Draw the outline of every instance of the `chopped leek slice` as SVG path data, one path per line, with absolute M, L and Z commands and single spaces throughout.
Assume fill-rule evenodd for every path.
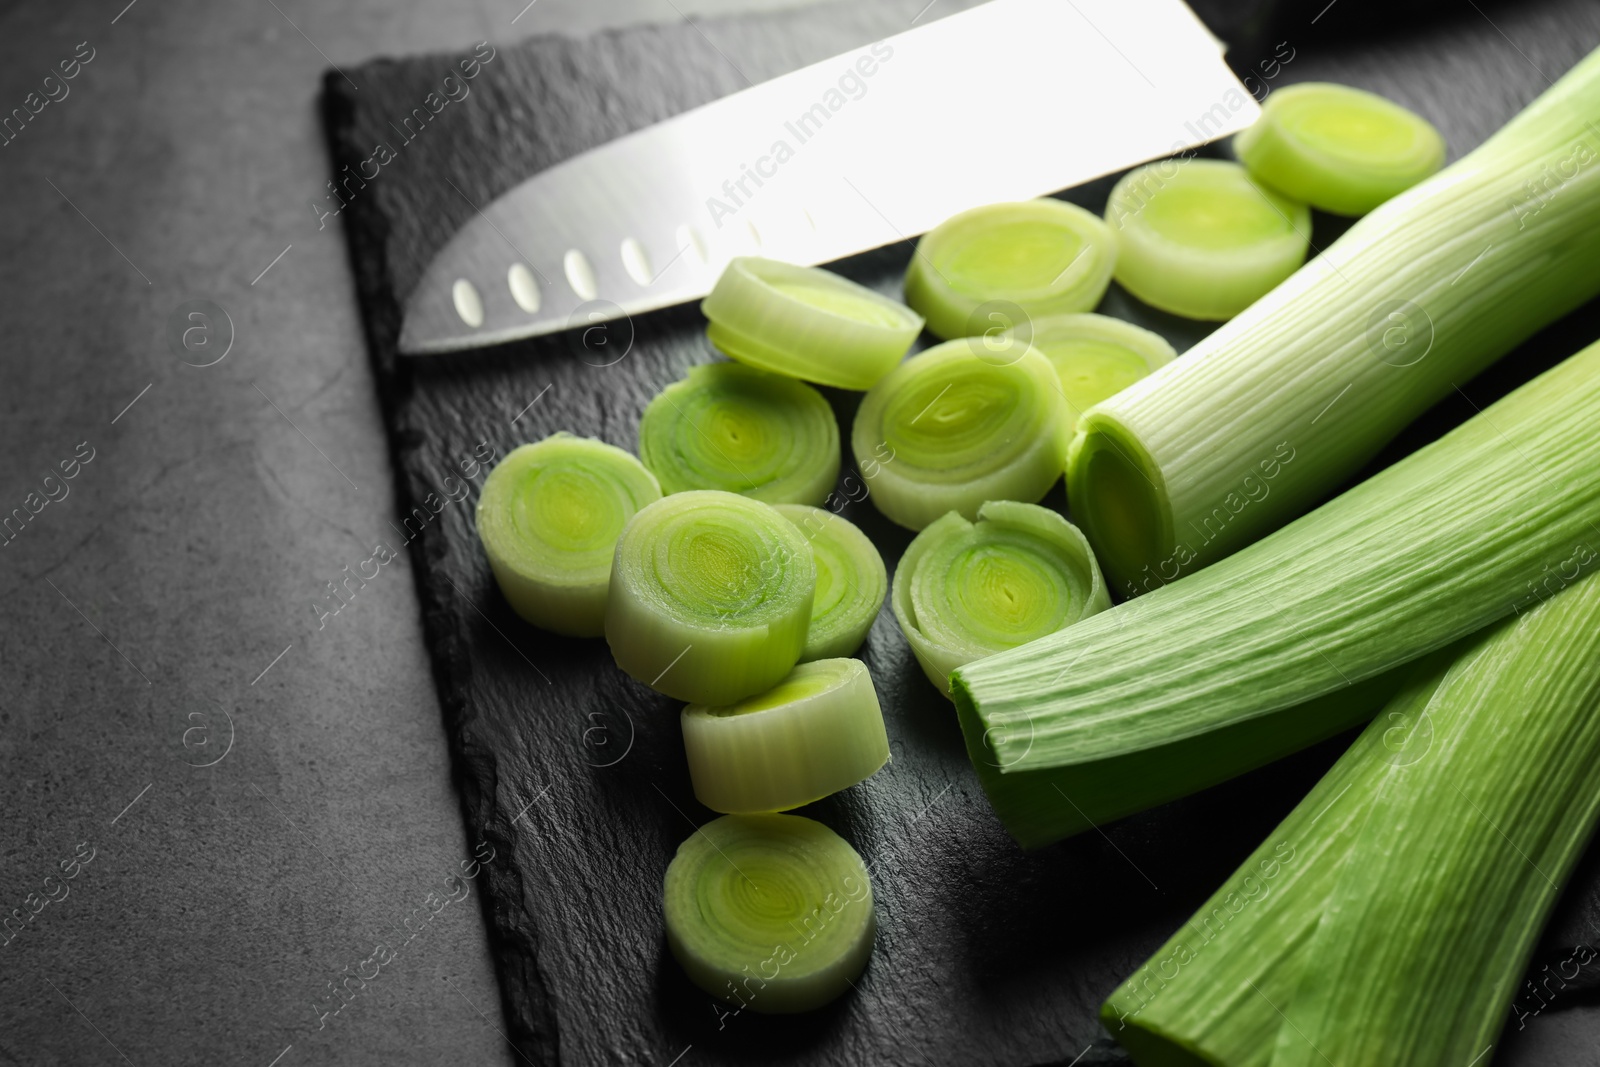
M 1067 441 L 1066 407 L 1055 370 L 1044 356 L 1026 346 L 1012 346 L 1004 363 L 988 359 L 978 344 L 962 339 L 938 345 L 901 364 L 865 396 L 856 414 L 851 445 L 863 470 L 887 446 L 894 461 L 883 464 L 870 482 L 870 497 L 882 513 L 895 522 L 916 531 L 952 509 L 975 520 L 979 505 L 988 500 L 1039 501 L 1060 475 Z
M 852 655 L 861 646 L 884 601 L 888 585 L 885 566 L 876 548 L 858 527 L 830 511 L 804 505 L 775 505 L 775 509 L 798 527 L 811 545 L 816 572 L 816 587 L 806 645 L 801 657 L 802 662 Z
M 1108 1028 L 1143 1064 L 1199 1063 L 1293 1067 L 1327 1064 L 1485 1062 L 1540 931 L 1600 816 L 1600 578 L 1591 573 L 1527 612 L 1415 664 L 1409 684 L 1267 840 L 1175 936 L 1110 997 L 1102 1012 Z
M 625 527 L 616 545 L 604 630 L 616 663 L 630 676 L 671 697 L 709 704 L 728 704 L 770 688 L 795 666 L 805 643 L 816 580 L 810 547 L 800 530 L 769 506 L 731 493 L 707 490 L 672 494 L 641 510 Z
M 1600 292 L 1600 143 L 1592 127 L 1600 113 L 1600 56 L 1588 56 L 1481 147 L 1359 221 L 1302 270 L 1238 319 L 1220 328 L 1158 374 L 1111 398 L 1080 422 L 1067 477 L 1073 511 L 1118 592 L 1147 589 L 1197 570 L 1296 518 L 1345 484 L 1402 428 L 1526 338 Z M 1541 175 L 1568 175 L 1554 192 L 1527 183 Z
M 1097 768 L 1120 759 L 1130 785 L 1119 794 L 1124 814 L 1141 786 L 1169 775 L 1168 746 L 1271 716 L 1283 752 L 1325 735 L 1339 704 L 1318 708 L 1304 702 L 1338 693 L 1473 632 L 1533 601 L 1595 562 L 1600 521 L 1600 449 L 1593 447 L 1600 416 L 1600 342 L 1518 389 L 1452 431 L 1284 528 L 1216 564 L 1034 643 L 966 665 L 955 672 L 952 687 L 975 768 L 1004 824 L 1021 840 L 1036 845 L 1082 830 L 1102 818 L 1100 799 L 1073 784 L 1093 779 Z
M 668 494 L 694 489 L 722 489 L 769 503 L 821 503 L 835 484 L 840 464 L 839 428 L 829 404 L 815 389 L 793 379 L 733 363 L 715 363 L 691 367 L 686 378 L 668 386 L 647 405 L 639 427 L 640 457 Z
M 680 845 L 664 879 L 664 916 L 668 945 L 690 979 L 705 992 L 741 1009 L 773 1014 L 805 1012 L 822 1006 L 846 991 L 862 973 L 871 955 L 876 928 L 873 897 L 867 871 L 856 851 L 828 827 L 799 815 L 726 815 L 704 826 Z
M 1435 173 L 1443 165 L 1447 146 L 1437 130 L 1418 115 L 1378 95 L 1346 86 L 1328 83 L 1300 83 L 1270 94 L 1257 121 L 1234 138 L 1234 149 L 1240 160 L 1258 180 L 1314 207 L 1345 216 L 1362 215 Z
M 906 273 L 906 302 L 926 319 L 929 330 L 943 339 L 983 335 L 992 330 L 1023 326 L 1019 318 L 1090 310 L 1098 304 L 1109 283 L 1118 253 L 1115 237 L 1100 219 L 1083 209 L 1060 200 L 1047 198 L 1016 203 L 1001 203 L 971 209 L 948 219 L 922 237 Z
M 903 357 L 922 329 L 922 318 L 900 304 L 829 271 L 755 257 L 737 257 L 730 262 L 700 307 L 709 321 L 707 335 L 712 344 L 737 361 L 772 372 L 840 388 L 865 390 L 890 371 Z
M 894 576 L 892 606 L 897 620 L 923 670 L 933 684 L 948 695 L 950 672 L 963 664 L 1050 634 L 1110 607 L 1109 595 L 1086 538 L 1060 515 L 1040 505 L 993 500 L 980 506 L 976 524 L 952 511 L 920 532 L 903 555 Z
M 1030 343 L 1055 365 L 1067 405 L 1069 433 L 1076 427 L 1078 417 L 1089 408 L 1134 383 L 1175 358 L 1175 349 L 1160 335 L 1123 320 L 1092 313 L 1050 316 L 1031 321 Z
M 501 592 L 519 616 L 544 629 L 573 636 L 598 637 L 603 631 L 606 599 L 616 541 L 625 524 L 638 510 L 662 496 L 656 478 L 627 452 L 603 442 L 562 432 L 513 450 L 489 473 L 475 513 L 478 532 Z
M 697 799 L 713 811 L 735 813 L 782 811 L 805 805 L 865 780 L 889 761 L 888 741 L 878 698 L 865 664 L 849 657 L 801 663 L 772 689 L 728 706 L 688 705 L 681 715 L 688 766 Z
M 1199 320 L 1226 320 L 1236 315 L 1291 275 L 1305 260 L 1312 230 L 1308 206 L 1259 183 L 1240 165 L 1217 159 L 1167 160 L 1132 170 L 1117 183 L 1109 197 L 1105 215 L 1118 234 L 1120 249 L 1115 272 L 1117 281 L 1138 299 L 1159 309 Z

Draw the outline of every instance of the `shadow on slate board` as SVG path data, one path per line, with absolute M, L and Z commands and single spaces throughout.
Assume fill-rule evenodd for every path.
M 861 652 L 882 696 L 894 761 L 870 781 L 803 810 L 838 830 L 874 865 L 879 931 L 874 960 L 855 991 L 810 1017 L 723 1016 L 666 954 L 659 915 L 660 876 L 679 842 L 713 815 L 694 801 L 683 760 L 676 704 L 623 676 L 602 642 L 557 638 L 522 623 L 500 599 L 471 527 L 473 497 L 430 519 L 409 544 L 469 838 L 495 845 L 483 896 L 512 1043 L 533 1064 L 781 1064 L 1089 1064 L 1127 1062 L 1095 1018 L 1098 1003 L 1178 926 L 1274 826 L 1348 743 L 1347 735 L 1203 793 L 1031 854 L 1020 852 L 995 820 L 967 763 L 953 713 L 921 675 L 886 607 Z M 396 357 L 401 302 L 434 251 L 483 204 L 542 167 L 701 103 L 761 80 L 903 29 L 925 0 L 878 1 L 610 32 L 580 40 L 548 36 L 500 48 L 460 99 L 408 140 L 396 128 L 467 54 L 375 61 L 324 80 L 323 109 L 336 175 L 387 143 L 396 157 L 352 196 L 342 214 L 396 472 L 399 513 L 408 515 L 485 441 L 499 454 L 563 428 L 632 449 L 643 405 L 689 366 L 714 359 L 695 306 L 653 312 L 582 343 L 575 333 L 414 362 Z M 1263 60 L 1284 40 L 1294 55 L 1269 85 L 1328 78 L 1376 89 L 1422 112 L 1444 131 L 1456 156 L 1488 135 L 1600 40 L 1600 7 L 1574 1 L 1463 11 L 1378 38 L 1312 27 L 1311 10 L 1284 18 Z M 1600 334 L 1600 306 L 1590 305 L 1533 340 L 1403 434 L 1372 466 L 1388 464 Z M 1567 959 L 1576 943 L 1600 944 L 1600 856 L 1592 849 L 1559 906 L 1531 970 Z M 1600 1036 L 1594 974 L 1580 975 L 1526 1022 L 1530 1036 L 1558 1009 L 1586 1014 L 1584 1048 L 1537 1044 L 1537 1063 L 1587 1063 Z M 1101 310 L 1153 327 L 1185 350 L 1209 328 L 1149 310 L 1113 286 Z M 837 270 L 892 295 L 911 251 L 904 243 L 847 260 Z M 845 508 L 894 564 L 911 536 L 882 519 L 868 501 Z M 1535 1062 L 1514 1025 L 1496 1063 Z M 1076 189 L 1068 198 L 1098 212 L 1111 182 Z M 859 396 L 827 391 L 846 431 Z M 1324 248 L 1343 226 L 1319 217 L 1314 243 Z M 1239 72 L 1257 69 L 1253 56 L 1232 55 Z M 1046 503 L 1066 506 L 1059 484 Z

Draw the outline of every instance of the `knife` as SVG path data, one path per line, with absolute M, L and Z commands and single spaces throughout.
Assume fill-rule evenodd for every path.
M 784 75 L 609 142 L 535 174 L 482 208 L 435 254 L 406 303 L 399 350 L 407 354 L 442 353 L 533 337 L 704 297 L 730 258 L 753 254 L 813 266 L 921 234 L 955 213 L 982 204 L 1039 197 L 1237 132 L 1255 120 L 1260 108 L 1223 62 L 1218 42 L 1181 0 L 992 0 L 984 4 Z

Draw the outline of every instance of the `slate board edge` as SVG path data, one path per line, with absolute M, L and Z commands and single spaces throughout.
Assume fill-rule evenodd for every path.
M 442 525 L 430 523 L 409 544 L 413 579 L 423 619 L 424 636 L 451 755 L 451 775 L 460 795 L 464 837 L 478 831 L 498 855 L 513 856 L 515 835 L 494 801 L 498 769 L 493 751 L 472 745 L 469 732 L 476 712 L 461 695 L 470 669 L 461 634 L 449 622 L 449 612 L 425 577 L 447 549 Z M 361 224 L 345 226 L 345 238 L 393 470 L 395 514 L 406 515 L 428 492 L 418 484 L 408 459 L 419 447 L 413 429 L 403 423 L 403 401 L 414 381 L 397 347 L 401 310 L 396 301 L 385 248 L 389 222 L 372 198 L 358 198 L 344 208 Z M 559 1039 L 555 1009 L 539 965 L 539 938 L 534 927 L 517 923 L 501 901 L 520 899 L 525 891 L 515 863 L 492 862 L 484 867 L 489 886 L 478 894 L 501 990 L 502 1012 L 514 1050 L 539 1066 L 559 1064 Z M 333 174 L 347 164 L 354 166 L 362 157 L 346 150 L 354 105 L 351 89 L 340 71 L 324 71 L 321 109 Z M 502 951 L 498 942 L 515 945 L 513 951 Z

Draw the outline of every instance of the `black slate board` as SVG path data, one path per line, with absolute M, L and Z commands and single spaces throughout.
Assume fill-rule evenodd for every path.
M 351 194 L 342 215 L 396 470 L 399 514 L 425 509 L 390 544 L 409 543 L 469 837 L 495 846 L 484 896 L 511 1042 L 528 1063 L 1094 1064 L 1127 1062 L 1095 1020 L 1100 1000 L 1172 932 L 1292 806 L 1349 740 L 1343 737 L 1217 788 L 1030 855 L 1016 848 L 991 814 L 966 761 L 953 715 L 916 668 L 886 609 L 863 650 L 883 700 L 895 762 L 871 781 L 805 810 L 851 840 L 873 866 L 880 932 L 873 962 L 854 993 L 804 1019 L 722 1014 L 687 983 L 663 947 L 658 881 L 677 844 L 711 814 L 694 802 L 682 757 L 676 706 L 616 671 L 603 642 L 559 639 L 521 623 L 499 598 L 470 524 L 481 471 L 464 501 L 449 477 L 485 443 L 498 454 L 562 428 L 632 448 L 643 404 L 690 365 L 714 359 L 693 306 L 656 312 L 582 343 L 572 334 L 413 363 L 396 357 L 401 302 L 434 250 L 480 206 L 531 172 L 623 133 L 760 80 L 905 28 L 925 0 L 877 0 L 790 12 L 612 32 L 581 40 L 545 36 L 496 51 L 469 88 L 406 142 L 397 127 L 468 54 L 375 61 L 326 78 L 322 106 L 337 177 L 387 143 L 396 157 Z M 1295 56 L 1269 85 L 1322 77 L 1367 86 L 1415 107 L 1441 126 L 1456 154 L 1482 139 L 1600 39 L 1600 7 L 1574 2 L 1492 8 L 1494 24 L 1470 7 L 1372 39 L 1358 5 L 1341 33 L 1338 14 L 1310 24 L 1319 2 L 1231 58 L 1243 74 L 1287 45 Z M 1532 1045 L 1510 1032 L 1496 1063 L 1589 1063 L 1600 1033 L 1591 975 L 1584 974 L 1525 1020 Z M 1580 310 L 1467 389 L 1482 405 L 1600 334 L 1600 307 Z M 1550 927 L 1534 966 L 1567 960 L 1575 943 L 1600 944 L 1600 857 L 1592 849 Z M 1114 288 L 1102 310 L 1149 325 L 1186 349 L 1206 328 L 1151 311 Z M 891 294 L 910 253 L 904 244 L 851 259 L 838 269 Z M 1379 462 L 1389 462 L 1471 413 L 1460 399 L 1446 403 L 1402 437 Z M 879 543 L 891 568 L 910 537 L 858 502 L 843 511 Z M 1110 182 L 1096 182 L 1069 197 L 1098 211 Z M 856 395 L 828 393 L 846 427 Z M 1549 1018 L 1581 1011 L 1582 1027 L 1547 1028 Z M 1316 245 L 1333 240 L 1339 225 L 1319 219 Z

